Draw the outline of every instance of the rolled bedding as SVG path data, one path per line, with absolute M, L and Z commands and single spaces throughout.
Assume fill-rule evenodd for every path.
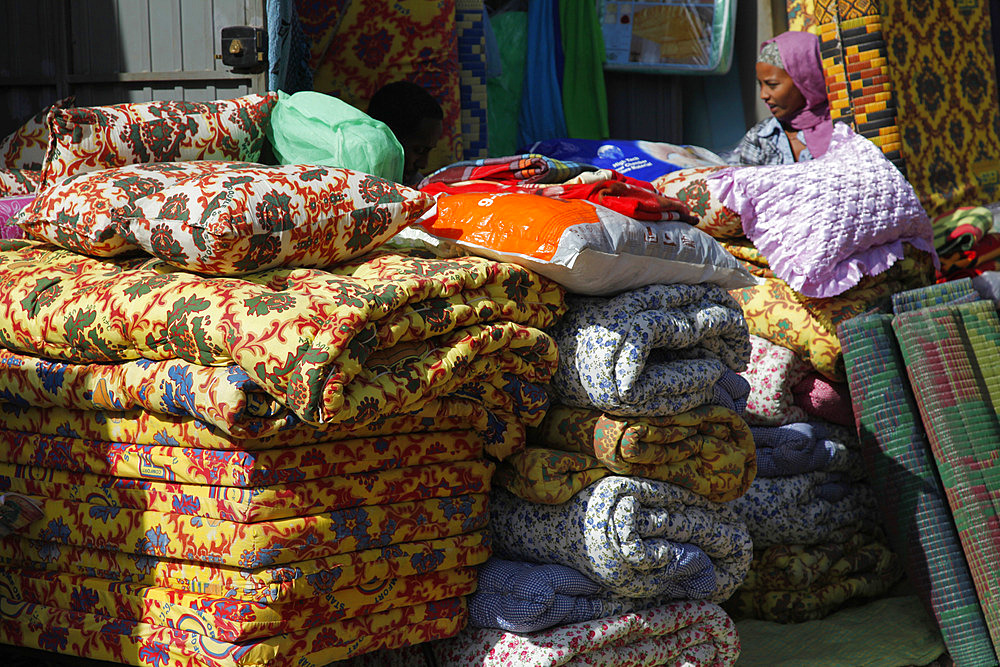
M 751 353 L 749 336 L 741 308 L 725 290 L 712 284 L 678 285 L 651 285 L 607 298 L 567 296 L 568 314 L 551 330 L 559 349 L 559 365 L 550 385 L 554 400 L 567 405 L 596 408 L 611 414 L 625 416 L 661 416 L 672 415 L 725 398 L 744 405 L 750 386 L 739 378 L 724 381 L 722 388 L 716 386 L 728 370 L 735 374 L 745 369 Z M 743 396 L 732 396 L 732 387 L 738 387 Z
M 717 602 L 727 599 L 742 581 L 748 569 L 752 553 L 751 537 L 744 523 L 730 504 L 715 503 L 677 485 L 648 479 L 615 476 L 603 478 L 560 505 L 531 504 L 499 488 L 492 491 L 490 524 L 494 530 L 494 554 L 507 559 L 560 564 L 573 568 L 618 595 L 635 598 L 665 596 L 675 599 L 706 599 Z
M 739 640 L 733 620 L 718 606 L 710 602 L 685 600 L 641 611 L 556 627 L 545 631 L 523 635 L 496 629 L 467 627 L 455 637 L 427 644 L 438 664 L 453 667 L 542 667 L 564 665 L 626 665 L 640 667 L 669 664 L 699 666 L 734 665 L 739 653 Z
M 539 564 L 508 560 L 492 557 L 479 568 L 478 586 L 476 592 L 468 598 L 470 627 L 492 628 L 520 633 L 534 632 L 556 626 L 577 623 L 639 611 L 668 604 L 672 601 L 663 597 L 637 598 L 623 597 L 605 589 L 573 568 L 554 564 Z
M 882 537 L 858 532 L 844 543 L 809 545 L 777 545 L 757 552 L 745 582 L 731 599 L 725 603 L 725 608 L 736 618 L 747 617 L 783 623 L 795 623 L 823 618 L 851 601 L 884 595 L 902 575 L 902 569 L 895 555 L 889 548 Z
M 753 540 L 754 547 L 758 549 L 780 544 L 814 544 L 844 541 L 860 529 L 874 529 L 879 520 L 875 499 L 869 484 L 852 481 L 844 473 L 816 472 L 774 478 L 758 477 L 745 495 L 734 501 L 731 506 L 745 522 Z
M 805 473 L 814 471 L 845 472 L 862 469 L 863 464 L 859 452 L 851 449 L 821 423 L 800 422 L 774 427 L 750 427 L 757 450 L 758 475 L 762 477 L 777 477 Z
M 738 413 L 718 405 L 700 407 L 671 417 L 620 418 L 597 411 L 567 406 L 555 406 L 548 411 L 541 425 L 529 433 L 527 448 L 508 457 L 501 463 L 496 478 L 498 484 L 525 500 L 550 504 L 565 502 L 582 489 L 603 477 L 616 474 L 643 477 L 674 483 L 716 502 L 731 501 L 746 491 L 755 475 L 755 447 L 750 428 Z

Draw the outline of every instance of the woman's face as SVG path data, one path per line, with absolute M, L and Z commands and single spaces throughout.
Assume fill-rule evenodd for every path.
M 789 74 L 783 69 L 770 64 L 758 62 L 755 67 L 760 90 L 760 98 L 767 105 L 771 112 L 779 121 L 784 120 L 793 115 L 805 106 L 805 98 L 795 85 Z

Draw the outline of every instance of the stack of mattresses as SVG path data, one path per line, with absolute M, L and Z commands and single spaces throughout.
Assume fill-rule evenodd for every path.
M 997 352 L 1000 345 L 1000 323 L 992 302 L 978 300 L 965 303 L 954 303 L 900 312 L 893 318 L 893 329 L 899 344 L 932 451 L 995 650 L 1000 646 L 1000 589 L 994 564 L 1000 556 L 996 507 L 1000 497 L 1000 489 L 995 466 L 995 443 L 1000 431 L 996 406 L 1000 403 L 998 358 Z
M 743 580 L 751 555 L 750 535 L 727 503 L 745 492 L 755 473 L 754 445 L 742 413 L 748 387 L 736 371 L 744 367 L 750 346 L 743 313 L 724 286 L 746 285 L 750 276 L 711 239 L 668 216 L 680 206 L 644 186 L 626 184 L 619 176 L 526 155 L 457 164 L 439 171 L 421 185 L 424 192 L 440 190 L 436 219 L 426 231 L 499 257 L 524 248 L 520 260 L 558 277 L 567 289 L 567 313 L 549 331 L 559 347 L 559 366 L 546 390 L 552 403 L 542 423 L 529 429 L 525 448 L 502 457 L 490 497 L 490 524 L 495 555 L 481 567 L 477 592 L 469 601 L 469 626 L 456 637 L 427 646 L 445 664 L 557 665 L 568 662 L 655 664 L 682 661 L 698 664 L 731 664 L 738 654 L 731 620 L 719 606 Z M 626 240 L 600 252 L 607 269 L 593 265 L 594 237 Z M 664 248 L 688 248 L 677 254 Z
M 533 422 L 544 412 L 545 395 L 528 383 L 546 380 L 555 363 L 555 347 L 535 325 L 551 325 L 560 309 L 561 291 L 554 284 L 534 282 L 524 270 L 474 258 L 441 262 L 387 254 L 359 260 L 338 274 L 299 269 L 296 284 L 276 293 L 265 289 L 288 277 L 286 269 L 223 280 L 170 271 L 155 260 L 97 260 L 22 240 L 2 247 L 7 305 L 3 328 L 7 346 L 33 344 L 35 354 L 76 360 L 58 361 L 4 349 L 4 413 L 2 483 L 41 504 L 43 518 L 1 542 L 5 606 L 0 638 L 7 643 L 134 663 L 154 654 L 170 665 L 291 665 L 304 656 L 319 664 L 354 654 L 453 634 L 466 622 L 464 597 L 476 587 L 475 569 L 487 556 L 487 495 L 493 466 L 484 457 L 524 438 L 522 420 Z M 310 425 L 264 390 L 287 356 L 302 309 L 257 309 L 270 326 L 237 311 L 270 298 L 303 306 L 303 300 L 340 301 L 353 314 L 326 320 L 317 333 L 357 328 L 340 342 L 344 350 L 367 344 L 366 361 L 347 361 L 337 374 L 327 362 L 324 377 L 340 381 L 302 389 L 300 409 L 318 399 L 324 424 Z M 96 361 L 153 339 L 140 334 L 167 327 L 176 352 L 185 340 L 194 359 Z M 282 328 L 287 332 L 242 348 L 244 364 L 204 365 L 240 335 Z M 521 324 L 510 320 L 522 306 L 496 300 L 507 284 L 530 305 Z M 44 300 L 12 316 L 27 294 L 38 294 L 38 280 L 50 288 Z M 434 271 L 486 279 L 464 291 Z M 359 299 L 381 307 L 364 323 L 354 303 Z M 186 287 L 202 301 L 184 317 L 171 317 L 190 303 Z M 24 336 L 26 325 L 42 323 L 37 336 Z M 403 274 L 414 269 L 421 278 L 408 281 Z M 113 322 L 137 327 L 124 334 Z M 58 330 L 46 323 L 70 322 Z
M 887 537 L 928 612 L 940 628 L 950 656 L 958 666 L 998 664 L 963 548 L 955 525 L 893 330 L 891 314 L 874 313 L 850 319 L 839 326 L 864 459 L 881 509 Z M 977 296 L 967 279 L 897 294 L 897 305 L 908 310 Z

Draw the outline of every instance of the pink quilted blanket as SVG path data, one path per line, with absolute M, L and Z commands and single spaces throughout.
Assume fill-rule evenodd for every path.
M 863 276 L 881 274 L 903 256 L 903 242 L 932 254 L 938 267 L 930 221 L 907 180 L 871 141 L 853 132 L 847 125 L 837 123 L 829 150 L 818 159 L 786 165 L 731 168 L 720 171 L 706 179 L 711 195 L 740 215 L 745 236 L 766 256 L 775 275 L 801 294 L 811 297 L 833 297 L 856 285 Z

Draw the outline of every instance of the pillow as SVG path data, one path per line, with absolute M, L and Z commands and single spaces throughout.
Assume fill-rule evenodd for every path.
M 307 165 L 243 165 L 221 168 L 209 173 L 197 175 L 136 201 L 135 206 L 115 216 L 116 232 L 123 238 L 174 265 L 211 275 L 233 275 L 263 270 L 279 266 L 331 266 L 369 252 L 422 215 L 435 203 L 431 196 L 375 176 L 346 169 Z
M 421 224 L 426 231 L 437 238 L 457 244 L 469 252 L 496 260 L 518 264 L 555 280 L 574 293 L 597 296 L 607 296 L 653 284 L 686 284 L 713 283 L 728 289 L 750 285 L 756 282 L 744 268 L 711 237 L 686 223 L 674 221 L 656 222 L 636 220 L 585 200 L 564 200 L 518 193 L 444 195 L 438 199 L 436 216 L 430 216 Z
M 390 128 L 384 123 L 371 117 L 336 97 L 313 91 L 303 91 L 290 95 L 278 90 L 278 100 L 272 112 L 267 134 L 276 156 L 282 164 L 308 164 L 346 168 L 367 173 L 397 182 L 402 182 L 404 163 L 404 150 Z
M 0 239 L 17 238 L 23 238 L 24 234 L 23 230 L 19 227 L 11 222 L 10 219 L 34 199 L 34 195 L 18 195 L 20 196 L 0 197 Z
M 42 172 L 39 170 L 9 168 L 7 169 L 0 169 L 0 197 L 31 194 L 35 192 L 42 180 Z
M 47 186 L 82 171 L 94 171 L 133 164 L 201 160 L 258 161 L 263 142 L 265 126 L 277 97 L 273 92 L 266 95 L 253 94 L 234 99 L 200 103 L 179 101 L 139 103 L 54 110 L 49 117 L 50 143 L 43 167 L 43 183 Z
M 911 185 L 876 145 L 844 124 L 836 122 L 828 151 L 816 159 L 792 164 L 725 169 L 707 178 L 710 195 L 740 215 L 746 237 L 766 256 L 775 275 L 804 296 L 819 298 L 837 296 L 859 283 L 864 276 L 879 275 L 903 257 L 903 243 L 932 254 L 935 267 L 939 268 L 932 226 Z
M 744 235 L 739 215 L 725 206 L 708 191 L 707 177 L 727 167 L 715 166 L 681 169 L 665 175 L 652 181 L 652 185 L 664 195 L 678 199 L 688 207 L 692 215 L 698 219 L 697 227 L 713 237 L 721 239 L 740 238 Z
M 60 100 L 40 111 L 14 132 L 9 135 L 0 142 L 0 168 L 13 169 L 26 169 L 41 170 L 49 140 L 49 132 L 47 122 L 47 117 L 51 109 L 71 107 L 74 102 L 74 97 L 70 96 Z
M 32 236 L 74 251 L 94 256 L 112 256 L 139 248 L 115 233 L 112 224 L 112 214 L 119 209 L 132 210 L 138 199 L 194 175 L 245 164 L 210 161 L 141 164 L 99 171 L 81 172 L 39 192 L 36 198 L 11 220 Z

